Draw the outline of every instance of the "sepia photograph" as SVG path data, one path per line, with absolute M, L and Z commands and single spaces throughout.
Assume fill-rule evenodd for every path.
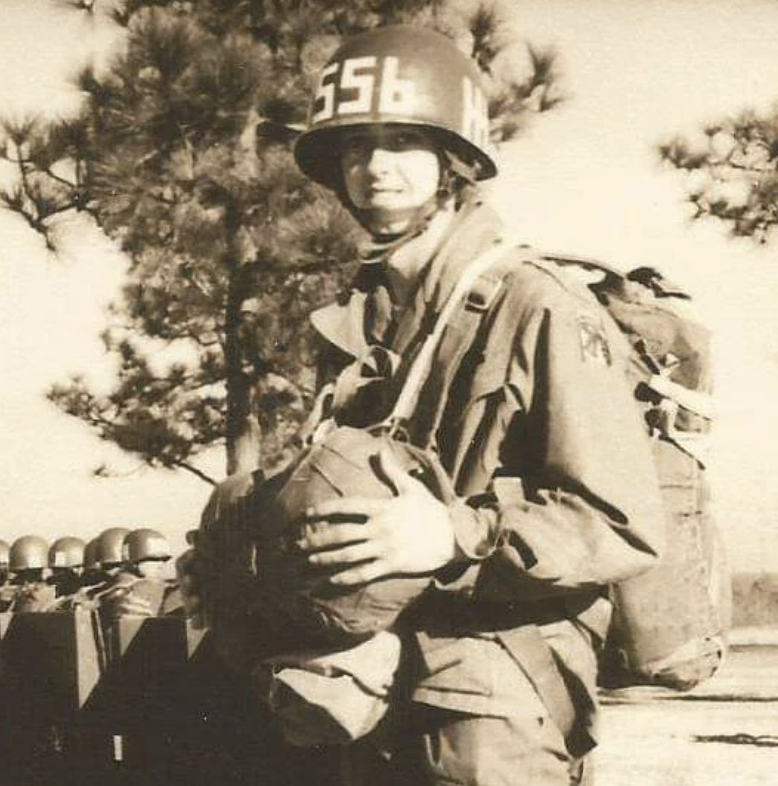
M 0 786 L 767 786 L 778 782 L 778 111 L 777 0 L 0 0 L 0 497 Z

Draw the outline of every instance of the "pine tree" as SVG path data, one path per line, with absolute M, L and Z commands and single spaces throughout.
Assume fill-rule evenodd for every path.
M 770 113 L 761 115 L 750 110 L 707 126 L 696 136 L 678 137 L 662 145 L 659 152 L 664 160 L 687 175 L 688 200 L 694 209 L 693 219 L 709 217 L 718 219 L 728 226 L 733 235 L 750 237 L 759 243 L 766 243 L 773 237 L 778 223 L 778 107 Z
M 527 47 L 529 68 L 513 67 L 515 49 L 497 3 L 422 0 L 127 0 L 123 4 L 64 0 L 79 12 L 124 29 L 122 50 L 107 69 L 85 68 L 77 80 L 85 99 L 77 116 L 54 122 L 3 122 L 7 137 L 4 157 L 16 165 L 17 184 L 0 194 L 1 202 L 41 234 L 54 254 L 61 251 L 58 227 L 72 215 L 87 214 L 127 254 L 130 270 L 102 337 L 107 351 L 120 361 L 116 384 L 108 395 L 92 391 L 82 375 L 51 387 L 48 396 L 58 407 L 92 426 L 99 435 L 154 466 L 187 469 L 210 481 L 195 465 L 200 451 L 225 441 L 228 473 L 276 465 L 287 457 L 313 395 L 313 352 L 306 317 L 312 308 L 336 295 L 351 275 L 356 229 L 352 219 L 323 189 L 308 182 L 295 167 L 290 150 L 296 132 L 303 126 L 315 76 L 344 36 L 393 21 L 425 24 L 465 41 L 489 80 L 495 139 L 506 140 L 521 130 L 527 111 L 546 111 L 558 102 L 554 54 Z

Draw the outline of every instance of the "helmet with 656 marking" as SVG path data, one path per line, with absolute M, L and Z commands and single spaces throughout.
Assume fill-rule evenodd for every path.
M 495 176 L 497 168 L 490 149 L 487 101 L 480 72 L 475 62 L 461 51 L 451 39 L 432 30 L 405 25 L 394 25 L 373 30 L 351 38 L 336 52 L 322 71 L 310 115 L 309 127 L 298 139 L 294 151 L 298 166 L 310 178 L 336 191 L 342 188 L 338 144 L 343 131 L 376 124 L 408 125 L 423 128 L 447 151 L 472 168 L 475 180 L 483 180 Z

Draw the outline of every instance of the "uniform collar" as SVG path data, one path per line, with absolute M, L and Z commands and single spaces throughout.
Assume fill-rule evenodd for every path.
M 440 310 L 468 264 L 501 236 L 503 225 L 495 210 L 477 198 L 464 204 L 456 214 L 446 236 L 422 272 L 415 292 L 402 312 L 390 348 L 400 353 L 407 349 L 424 326 L 425 321 L 432 319 Z M 365 307 L 368 294 L 377 276 L 367 274 L 369 270 L 361 269 L 357 275 L 354 286 L 347 300 L 336 302 L 312 312 L 311 319 L 313 326 L 326 340 L 354 358 L 362 356 L 369 348 L 369 342 L 365 334 Z

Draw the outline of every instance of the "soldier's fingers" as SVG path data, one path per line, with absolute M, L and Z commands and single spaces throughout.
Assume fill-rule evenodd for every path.
M 324 526 L 305 527 L 301 536 L 296 542 L 297 547 L 304 551 L 314 551 L 319 549 L 363 541 L 369 536 L 370 530 L 366 525 L 362 524 L 335 523 Z
M 315 553 L 309 556 L 308 560 L 310 564 L 318 566 L 329 566 L 343 564 L 351 564 L 373 559 L 380 555 L 382 548 L 381 543 L 371 542 L 363 542 L 339 548 Z
M 337 573 L 329 577 L 329 583 L 340 586 L 352 586 L 366 583 L 382 577 L 392 572 L 386 561 L 377 559 L 369 562 L 365 562 Z
M 144 598 L 140 597 L 136 595 L 130 594 L 122 601 L 120 601 L 120 605 L 130 608 L 142 610 L 152 611 L 152 607 L 150 602 Z
M 328 520 L 335 520 L 352 521 L 366 519 L 380 511 L 386 505 L 386 500 L 357 497 L 335 498 L 319 502 L 306 509 L 304 519 L 305 521 Z

